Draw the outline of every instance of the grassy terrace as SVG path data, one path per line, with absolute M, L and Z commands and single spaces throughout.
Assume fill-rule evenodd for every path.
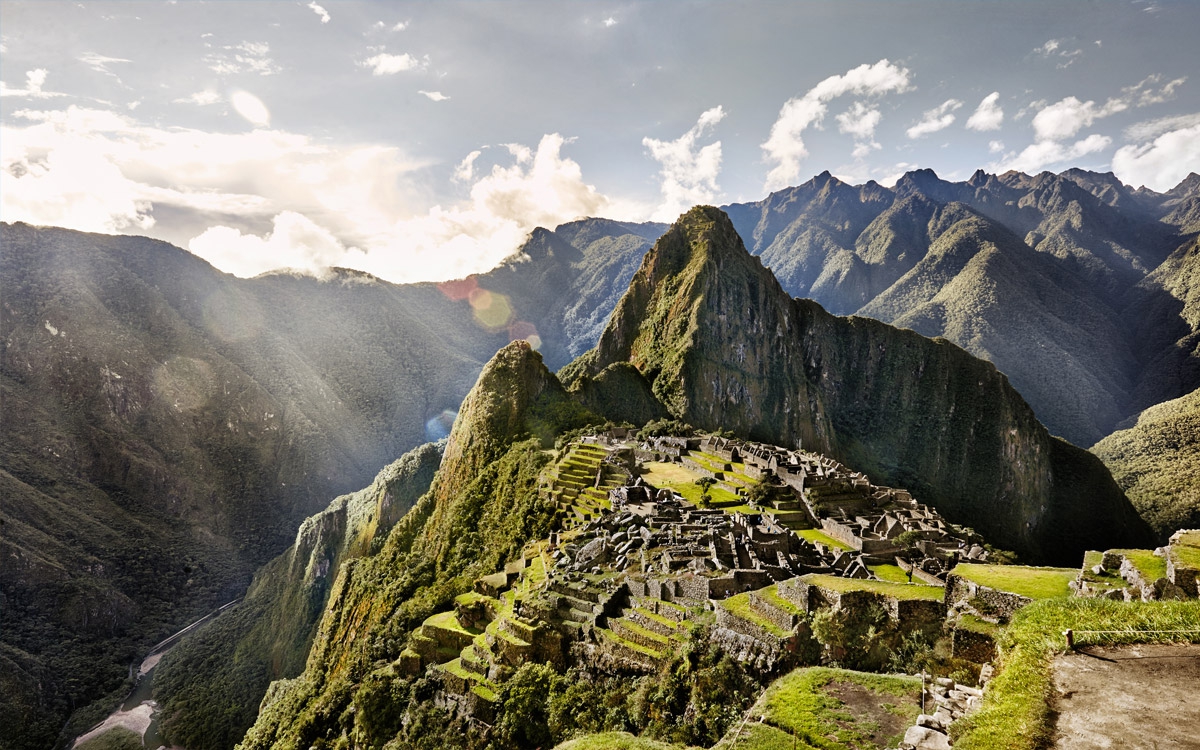
M 1000 655 L 998 675 L 989 683 L 981 710 L 952 726 L 955 750 L 1031 750 L 1047 745 L 1054 730 L 1049 699 L 1054 690 L 1051 674 L 1052 659 L 1065 649 L 1064 630 L 1073 629 L 1078 645 L 1095 644 L 1113 645 L 1141 643 L 1200 642 L 1200 609 L 1195 602 L 1116 602 L 1100 599 L 1068 598 L 1036 602 L 1018 611 L 999 639 Z M 1164 632 L 1182 630 L 1190 633 Z
M 1167 563 L 1164 557 L 1155 556 L 1151 550 L 1131 549 L 1118 549 L 1111 552 L 1124 556 L 1138 572 L 1141 577 L 1147 584 L 1151 584 L 1155 581 L 1167 575 Z
M 874 574 L 882 581 L 897 583 L 909 583 L 909 578 L 908 573 L 895 564 L 881 564 L 877 565 L 868 566 L 869 570 Z
M 718 602 L 717 605 L 725 609 L 731 613 L 762 628 L 778 638 L 785 638 L 789 637 L 789 632 L 779 627 L 761 614 L 751 606 L 749 598 L 749 591 Z
M 596 628 L 603 638 L 655 659 L 663 659 L 664 653 L 623 638 L 617 634 L 610 630 L 602 628 Z
M 801 577 L 806 583 L 841 592 L 854 591 L 866 591 L 903 600 L 918 600 L 941 601 L 944 596 L 944 589 L 940 586 L 845 578 L 822 574 L 809 574 Z
M 1015 594 L 1037 600 L 1069 596 L 1071 592 L 1069 583 L 1079 575 L 1079 569 L 1019 566 L 1010 566 L 975 564 L 959 564 L 950 573 L 990 588 Z
M 658 488 L 668 488 L 677 492 L 690 503 L 698 504 L 703 490 L 694 482 L 701 476 L 678 464 L 659 462 L 648 462 L 642 465 L 645 470 L 642 476 L 646 482 Z M 714 486 L 710 489 L 709 496 L 713 506 L 722 508 L 730 512 L 741 510 L 745 512 L 757 512 L 746 506 L 740 497 L 722 488 Z
M 1179 565 L 1190 568 L 1200 569 L 1200 531 L 1192 531 L 1182 535 L 1178 543 L 1170 548 L 1170 553 Z
M 556 746 L 555 750 L 685 750 L 682 746 L 639 737 L 625 732 L 606 732 L 573 739 Z
M 796 532 L 799 536 L 812 543 L 820 543 L 837 549 L 848 550 L 853 549 L 849 545 L 826 534 L 822 531 L 818 529 L 803 529 Z
M 1096 566 L 1101 564 L 1103 557 L 1103 553 L 1096 551 L 1086 551 L 1084 557 L 1081 576 L 1083 580 L 1093 586 L 1102 586 L 1107 589 L 1126 588 L 1129 584 L 1115 572 L 1094 573 L 1092 569 Z
M 751 750 L 799 748 L 819 748 L 823 750 L 865 750 L 898 745 L 906 728 L 914 722 L 919 712 L 920 679 L 913 677 L 880 675 L 821 667 L 799 668 L 772 683 L 752 710 L 764 720 L 765 731 L 751 732 L 749 736 L 738 741 L 736 747 Z M 855 696 L 851 705 L 843 701 L 840 696 Z

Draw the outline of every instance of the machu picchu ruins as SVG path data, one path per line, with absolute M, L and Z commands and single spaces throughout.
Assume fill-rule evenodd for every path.
M 581 436 L 561 447 L 539 483 L 538 494 L 558 507 L 556 529 L 503 569 L 476 581 L 475 590 L 457 597 L 454 610 L 431 617 L 415 635 L 399 666 L 411 675 L 432 667 L 444 686 L 443 704 L 487 722 L 498 680 L 527 660 L 616 674 L 650 674 L 699 626 L 728 654 L 763 676 L 797 665 L 844 658 L 840 645 L 820 642 L 812 630 L 815 616 L 851 623 L 868 622 L 893 645 L 907 637 L 948 638 L 952 658 L 981 667 L 995 657 L 997 632 L 1016 610 L 1046 595 L 1102 596 L 1126 599 L 1196 596 L 1200 532 L 1179 532 L 1164 549 L 1089 552 L 1082 569 L 1034 568 L 1012 565 L 972 530 L 955 525 L 903 489 L 880 486 L 828 456 L 712 435 L 638 437 L 628 428 Z M 937 733 L 968 708 L 965 698 L 934 718 L 924 717 L 910 735 Z

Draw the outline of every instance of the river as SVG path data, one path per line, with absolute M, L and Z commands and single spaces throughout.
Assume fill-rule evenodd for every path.
M 155 645 L 142 661 L 138 671 L 137 681 L 133 690 L 121 705 L 102 722 L 77 738 L 72 745 L 73 748 L 116 727 L 123 727 L 141 736 L 144 749 L 157 750 L 164 746 L 158 731 L 158 704 L 152 700 L 153 678 L 159 661 L 187 635 L 238 603 L 239 598 L 218 608 Z

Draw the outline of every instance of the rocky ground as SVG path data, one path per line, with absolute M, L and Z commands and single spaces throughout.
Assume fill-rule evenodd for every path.
M 1200 702 L 1196 697 L 1200 684 L 1200 644 L 1168 645 L 1147 644 L 1112 648 L 1092 646 L 1059 657 L 1054 664 L 1055 709 L 1057 717 L 1054 747 L 1058 750 L 1090 750 L 1096 748 L 1155 749 L 1200 747 Z

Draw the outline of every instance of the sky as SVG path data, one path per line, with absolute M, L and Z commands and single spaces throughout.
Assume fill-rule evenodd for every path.
M 755 2 L 455 2 L 218 1 L 74 2 L 1 0 L 0 19 L 0 220 L 163 238 L 240 277 L 281 269 L 356 268 L 395 282 L 436 281 L 488 270 L 515 251 L 530 231 L 586 216 L 670 222 L 692 205 L 754 201 L 825 171 L 856 185 L 872 179 L 889 186 L 906 171 L 929 167 L 945 179 L 965 180 L 975 171 L 1111 170 L 1125 183 L 1164 192 L 1200 167 L 1200 3 L 1145 0 L 1070 2 L 1022 0 Z

